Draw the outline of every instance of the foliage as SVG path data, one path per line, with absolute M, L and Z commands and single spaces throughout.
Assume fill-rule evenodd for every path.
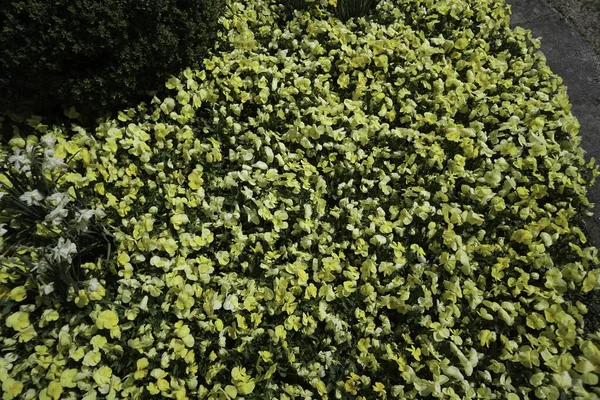
M 600 332 L 585 332 L 588 306 L 579 300 L 600 289 L 597 249 L 588 246 L 581 216 L 590 211 L 586 193 L 599 174 L 593 160 L 586 162 L 564 85 L 546 64 L 530 31 L 509 29 L 506 4 L 497 0 L 463 1 L 382 0 L 369 20 L 362 18 L 341 22 L 325 0 L 309 11 L 286 20 L 278 1 L 229 2 L 219 35 L 219 49 L 198 69 L 188 69 L 166 81 L 167 94 L 101 122 L 93 132 L 54 130 L 57 157 L 72 155 L 71 172 L 59 181 L 102 210 L 116 240 L 116 265 L 102 300 L 84 303 L 77 314 L 62 308 L 50 309 L 31 297 L 20 302 L 19 289 L 4 285 L 15 299 L 5 306 L 5 323 L 0 326 L 0 370 L 8 378 L 2 387 L 6 398 L 128 398 L 342 398 L 557 399 L 562 397 L 597 398 L 600 369 Z M 27 146 L 15 138 L 14 151 Z
M 339 19 L 346 21 L 351 18 L 356 18 L 365 16 L 369 10 L 371 10 L 374 4 L 374 0 L 337 0 L 336 11 Z
M 147 92 L 159 87 L 169 75 L 178 73 L 186 67 L 199 65 L 214 43 L 218 26 L 217 20 L 224 8 L 225 0 L 180 1 L 176 0 L 17 0 L 0 7 L 0 91 L 3 95 L 0 101 L 0 110 L 26 115 L 33 113 L 48 118 L 74 106 L 82 122 L 88 123 L 108 112 L 114 112 L 126 105 L 149 99 Z
M 357 18 L 366 16 L 369 11 L 375 6 L 375 0 L 329 0 L 329 5 L 334 6 L 336 15 L 340 20 L 345 21 L 351 18 Z M 316 2 L 313 0 L 285 0 L 284 3 L 292 10 L 306 10 L 310 5 Z M 318 1 L 316 4 L 319 5 Z
M 13 282 L 19 281 L 24 287 L 36 289 L 43 295 L 51 295 L 61 302 L 66 302 L 70 293 L 75 297 L 84 279 L 84 264 L 97 262 L 100 266 L 102 256 L 110 261 L 111 236 L 99 221 L 105 214 L 99 209 L 85 209 L 83 201 L 72 188 L 66 192 L 58 191 L 54 182 L 62 180 L 67 171 L 64 159 L 54 155 L 55 138 L 49 132 L 38 142 L 28 144 L 25 149 L 17 149 L 11 154 L 3 154 L 0 160 L 0 182 L 2 190 L 0 194 L 0 259 L 3 271 Z M 21 139 L 15 139 L 12 143 L 26 143 Z

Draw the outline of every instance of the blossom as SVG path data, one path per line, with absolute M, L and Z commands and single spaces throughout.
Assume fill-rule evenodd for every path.
M 65 260 L 71 263 L 73 255 L 77 254 L 77 248 L 76 244 L 69 239 L 64 239 L 62 236 L 59 240 L 57 245 L 52 250 L 52 254 L 53 260 L 59 262 Z
M 2 384 L 2 390 L 4 394 L 2 399 L 12 399 L 16 398 L 22 392 L 23 388 L 23 383 L 14 379 L 9 377 L 5 377 Z
M 56 207 L 64 207 L 67 203 L 71 201 L 71 196 L 67 193 L 60 192 L 56 192 L 46 198 L 47 201 L 52 202 L 56 202 Z
M 55 145 L 56 141 L 56 140 L 52 134 L 46 134 L 40 138 L 40 143 L 44 145 L 47 149 L 53 149 Z
M 59 226 L 63 219 L 65 219 L 68 215 L 68 210 L 65 209 L 61 207 L 57 207 L 49 213 L 46 216 L 44 220 L 50 223 L 54 226 Z
M 54 157 L 54 153 L 55 152 L 46 150 L 44 153 L 44 160 L 42 164 L 42 169 L 44 170 L 48 170 L 53 171 L 54 169 L 67 167 L 66 166 L 68 165 L 64 162 L 64 159 L 59 157 Z
M 17 149 L 12 156 L 9 157 L 8 160 L 13 166 L 14 169 L 18 172 L 23 173 L 31 170 L 31 159 L 27 156 L 21 154 L 23 150 Z
M 106 215 L 102 210 L 88 209 L 78 210 L 76 212 L 75 221 L 79 229 L 83 229 L 87 227 L 90 220 L 95 216 L 100 218 Z
M 19 200 L 26 202 L 28 206 L 37 205 L 39 206 L 42 203 L 40 203 L 44 198 L 44 197 L 36 188 L 35 190 L 26 192 L 19 197 Z
M 7 318 L 5 322 L 7 327 L 12 328 L 15 330 L 20 331 L 26 328 L 30 325 L 29 317 L 29 313 L 20 311 L 12 314 Z
M 51 282 L 51 283 L 40 286 L 40 292 L 46 295 L 48 295 L 53 292 L 54 292 L 54 282 Z
M 93 278 L 89 281 L 88 286 L 89 291 L 93 292 L 97 291 L 100 287 L 100 282 L 95 278 Z
M 119 318 L 117 314 L 111 310 L 103 310 L 98 316 L 96 320 L 96 324 L 99 329 L 111 329 L 117 326 L 119 322 Z

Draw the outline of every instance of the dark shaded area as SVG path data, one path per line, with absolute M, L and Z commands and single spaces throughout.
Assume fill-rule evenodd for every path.
M 11 112 L 28 116 L 33 114 L 42 116 L 47 124 L 64 119 L 63 110 L 75 105 L 83 123 L 93 123 L 96 118 L 113 113 L 128 105 L 150 100 L 148 92 L 162 88 L 170 75 L 177 74 L 185 67 L 198 67 L 217 38 L 218 19 L 225 7 L 225 0 L 77 0 L 18 0 L 0 6 L 0 72 L 0 112 Z

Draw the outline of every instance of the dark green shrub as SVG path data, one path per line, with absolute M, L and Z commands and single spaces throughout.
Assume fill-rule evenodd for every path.
M 337 3 L 336 12 L 339 19 L 346 21 L 351 18 L 356 18 L 360 17 L 365 16 L 370 9 L 375 5 L 373 0 L 338 0 Z
M 368 12 L 376 6 L 376 2 L 373 0 L 337 0 L 336 7 L 336 15 L 340 20 L 345 21 L 349 20 L 351 18 L 357 18 L 366 16 Z M 305 10 L 310 5 L 304 0 L 284 0 L 283 4 L 287 6 L 288 10 Z
M 0 111 L 51 117 L 63 114 L 63 109 L 74 106 L 81 115 L 82 121 L 91 121 L 102 114 L 113 112 L 125 105 L 147 100 L 147 92 L 163 87 L 168 76 L 188 67 L 197 67 L 215 42 L 218 26 L 218 18 L 225 6 L 225 0 L 17 0 L 0 8 L 0 88 Z

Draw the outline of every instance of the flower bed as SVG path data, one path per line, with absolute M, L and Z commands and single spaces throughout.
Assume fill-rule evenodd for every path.
M 120 112 L 117 119 L 100 122 L 95 132 L 46 126 L 31 119 L 41 138 L 13 139 L 4 157 L 14 174 L 27 176 L 23 155 L 40 153 L 46 160 L 45 177 L 63 171 L 53 190 L 86 200 L 63 217 L 87 215 L 113 249 L 76 263 L 78 274 L 61 297 L 36 270 L 23 274 L 49 250 L 8 248 L 1 271 L 3 315 L 0 367 L 4 399 L 187 398 L 229 399 L 234 398 L 341 398 L 558 399 L 564 395 L 597 398 L 600 367 L 599 333 L 585 331 L 587 306 L 572 297 L 600 289 L 597 249 L 588 246 L 581 218 L 589 206 L 586 194 L 598 173 L 593 163 L 586 161 L 562 80 L 551 72 L 529 31 L 508 29 L 508 12 L 503 1 L 382 0 L 370 16 L 342 23 L 334 17 L 332 4 L 322 0 L 291 16 L 271 0 L 229 4 L 218 46 L 202 71 L 187 70 L 166 82 L 172 96 Z M 73 245 L 85 227 L 50 251 L 57 260 L 73 262 Z M 22 201 L 45 203 L 45 195 L 28 187 Z M 49 237 L 53 219 L 44 217 L 34 236 Z M 56 195 L 43 209 L 51 213 L 58 208 Z M 9 179 L 4 177 L 2 190 L 8 193 Z M 3 215 L 7 227 L 17 218 Z

